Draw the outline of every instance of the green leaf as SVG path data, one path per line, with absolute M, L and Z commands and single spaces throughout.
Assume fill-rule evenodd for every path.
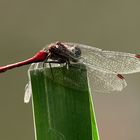
M 89 93 L 87 78 L 87 72 L 85 66 L 81 64 L 77 65 L 73 65 L 68 68 L 68 70 L 66 66 L 62 67 L 57 67 L 41 69 L 33 69 L 28 72 L 30 77 L 32 88 L 33 98 L 32 102 L 34 121 L 35 130 L 35 134 L 36 140 L 99 140 L 98 132 L 94 112 L 93 113 L 92 99 Z

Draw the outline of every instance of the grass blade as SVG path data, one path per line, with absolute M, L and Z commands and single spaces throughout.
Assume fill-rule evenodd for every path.
M 31 81 L 33 97 L 32 103 L 33 109 L 34 120 L 36 140 L 99 140 L 96 122 L 95 117 L 92 106 L 91 98 L 89 92 L 87 78 L 87 74 L 86 69 L 84 65 L 78 64 L 79 65 L 74 65 L 68 69 L 65 67 L 53 67 L 52 69 L 48 68 L 44 69 L 33 69 L 29 71 L 29 74 Z

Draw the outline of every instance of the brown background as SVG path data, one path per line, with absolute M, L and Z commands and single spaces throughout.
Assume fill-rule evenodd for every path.
M 46 43 L 50 43 L 58 40 L 63 41 L 77 42 L 94 46 L 107 50 L 121 51 L 135 53 L 140 53 L 140 1 L 136 0 L 39 0 L 0 0 L 0 65 L 7 64 L 28 58 L 43 47 Z M 120 93 L 104 94 L 94 94 L 94 101 L 101 140 L 140 140 L 140 90 L 140 73 L 135 74 L 126 76 L 128 84 L 127 88 Z M 23 103 L 24 87 L 27 82 L 27 73 L 28 65 L 5 73 L 0 75 L 0 140 L 34 140 L 34 136 L 32 116 L 31 103 L 27 104 L 27 105 Z

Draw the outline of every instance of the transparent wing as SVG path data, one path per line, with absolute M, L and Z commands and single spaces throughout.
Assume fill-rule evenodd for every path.
M 25 87 L 25 92 L 24 99 L 24 103 L 29 103 L 30 99 L 32 95 L 31 82 L 29 81 L 27 85 Z
M 140 72 L 140 59 L 139 55 L 132 54 L 128 53 L 119 52 L 109 51 L 104 51 L 100 49 L 93 47 L 85 45 L 74 43 L 63 43 L 65 44 L 71 47 L 72 47 L 76 46 L 80 48 L 82 52 L 82 57 L 81 61 L 89 67 L 95 69 L 96 69 L 107 72 L 108 73 L 112 72 L 113 73 L 127 74 L 131 73 Z
M 92 91 L 102 92 L 104 93 L 108 93 L 114 91 L 120 91 L 124 88 L 125 88 L 127 84 L 126 83 L 124 78 L 123 77 L 123 76 L 112 73 L 106 73 L 106 72 L 93 69 L 92 69 L 88 67 L 87 70 L 88 77 L 90 88 L 91 86 Z M 82 88 L 86 86 L 85 80 L 86 81 L 85 76 L 81 74 L 82 75 L 78 77 L 82 78 L 79 80 L 82 82 L 78 83 L 79 79 L 76 78 L 75 75 L 73 76 L 68 73 L 72 73 L 71 74 L 76 72 L 78 76 L 81 72 L 81 71 L 85 71 L 86 72 L 85 68 L 75 65 L 69 66 L 71 67 L 69 71 L 66 66 L 60 66 L 58 69 L 58 65 L 56 65 L 57 67 L 55 70 L 55 64 L 52 64 L 53 70 L 52 72 L 51 69 L 47 69 L 47 71 L 46 75 L 50 80 L 54 80 L 55 83 L 64 84 L 63 86 L 65 86 L 69 88 L 81 90 L 86 90 Z M 48 63 L 47 65 L 46 63 L 46 67 L 49 67 Z M 36 68 L 36 66 L 38 64 L 34 64 Z M 65 78 L 64 76 L 65 74 Z
M 88 76 L 89 84 L 93 92 L 94 91 L 105 93 L 109 93 L 113 91 L 120 91 L 127 86 L 127 84 L 125 80 L 122 76 L 118 74 L 108 73 L 101 71 L 93 69 L 88 68 Z

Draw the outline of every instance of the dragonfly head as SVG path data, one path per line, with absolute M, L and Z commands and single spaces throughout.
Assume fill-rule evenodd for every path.
M 81 55 L 81 49 L 78 47 L 71 47 L 71 54 L 72 60 L 73 62 L 77 62 L 79 59 Z

